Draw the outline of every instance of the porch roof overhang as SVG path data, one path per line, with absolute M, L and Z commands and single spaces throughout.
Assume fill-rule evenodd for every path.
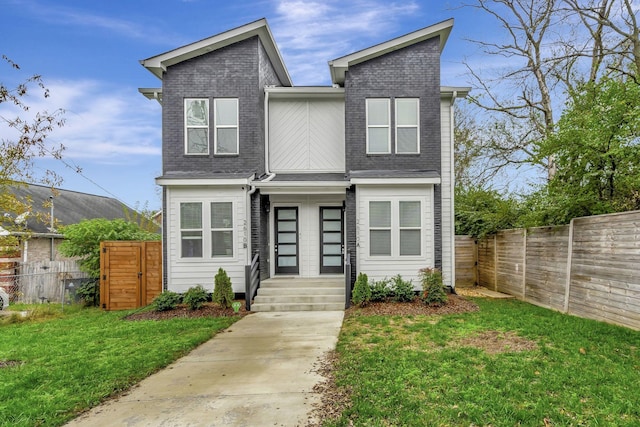
M 441 183 L 441 178 L 438 172 L 427 170 L 370 170 L 366 171 L 351 171 L 349 174 L 350 183 L 356 185 L 437 185 Z
M 256 174 L 246 175 L 248 174 L 217 174 L 197 175 L 185 176 L 181 174 L 179 175 L 166 175 L 156 178 L 156 184 L 162 186 L 246 186 L 251 184 Z
M 345 190 L 352 185 L 347 181 L 272 181 L 266 182 L 256 181 L 252 183 L 263 194 L 345 194 Z

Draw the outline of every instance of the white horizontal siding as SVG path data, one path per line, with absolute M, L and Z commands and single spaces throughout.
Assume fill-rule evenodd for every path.
M 246 222 L 246 192 L 240 187 L 179 187 L 167 187 L 167 223 L 168 229 L 166 243 L 168 259 L 167 266 L 168 286 L 169 290 L 181 293 L 198 284 L 202 285 L 207 291 L 212 292 L 214 284 L 214 277 L 219 268 L 223 268 L 231 279 L 234 292 L 244 292 L 245 286 L 244 268 L 247 257 L 247 250 L 245 245 L 250 237 L 248 226 Z M 211 232 L 208 224 L 210 219 L 206 205 L 203 216 L 203 258 L 180 258 L 180 203 L 187 202 L 200 202 L 207 205 L 213 202 L 222 202 L 228 201 L 233 202 L 234 246 L 234 253 L 232 257 L 226 258 L 211 258 Z
M 455 253 L 454 204 L 454 182 L 453 159 L 453 141 L 451 117 L 452 107 L 450 99 L 441 99 L 441 106 L 441 184 L 442 206 L 442 263 L 443 281 L 446 286 L 454 286 L 455 281 L 454 260 Z
M 358 273 L 363 272 L 371 279 L 378 280 L 391 277 L 400 274 L 406 280 L 412 280 L 415 288 L 420 290 L 419 270 L 426 267 L 433 267 L 435 259 L 434 254 L 434 222 L 433 199 L 434 195 L 432 184 L 423 186 L 358 186 L 356 207 L 357 211 L 357 228 L 356 232 L 357 262 Z M 377 201 L 380 200 L 404 201 L 409 200 L 420 200 L 422 209 L 422 254 L 418 257 L 395 256 L 391 257 L 370 257 L 369 252 L 369 228 L 368 207 L 369 201 Z M 392 230 L 392 240 L 394 233 L 398 235 L 396 230 Z
M 270 170 L 277 173 L 288 172 L 345 172 L 344 113 L 344 102 L 340 100 L 271 100 L 269 106 L 269 152 Z

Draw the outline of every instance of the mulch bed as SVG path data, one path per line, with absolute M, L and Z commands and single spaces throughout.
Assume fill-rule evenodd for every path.
M 396 315 L 400 316 L 417 315 L 436 315 L 453 314 L 478 311 L 479 307 L 472 301 L 468 300 L 461 296 L 450 293 L 447 297 L 447 304 L 440 306 L 429 306 L 423 303 L 419 298 L 415 298 L 412 302 L 376 302 L 370 303 L 363 307 L 353 306 L 346 310 L 345 314 L 345 318 L 356 315 L 363 315 L 367 316 L 374 315 Z
M 214 303 L 205 303 L 202 308 L 195 310 L 191 310 L 185 305 L 179 304 L 176 309 L 158 312 L 151 310 L 147 310 L 130 314 L 123 319 L 128 320 L 165 320 L 175 318 L 190 318 L 213 317 L 223 317 L 240 316 L 242 317 L 250 313 L 246 311 L 244 301 L 240 301 L 242 304 L 238 313 L 234 312 L 233 308 L 223 308 Z

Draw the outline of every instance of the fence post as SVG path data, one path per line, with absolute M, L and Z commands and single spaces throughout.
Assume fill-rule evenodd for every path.
M 498 290 L 497 286 L 498 266 L 498 258 L 497 237 L 497 233 L 496 233 L 493 240 L 494 244 L 494 289 L 492 290 L 496 291 Z
M 525 302 L 526 300 L 526 283 L 527 265 L 526 261 L 527 245 L 527 228 L 523 229 L 523 265 L 522 292 L 522 297 Z
M 571 281 L 571 273 L 572 259 L 573 247 L 574 225 L 574 219 L 571 219 L 569 226 L 568 249 L 566 272 L 565 297 L 564 295 L 564 313 L 568 313 Z

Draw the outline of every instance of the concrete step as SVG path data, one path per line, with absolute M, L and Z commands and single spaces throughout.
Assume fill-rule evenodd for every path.
M 255 303 L 251 305 L 251 310 L 257 312 L 273 312 L 296 311 L 343 311 L 345 306 L 344 303 L 309 303 L 305 304 L 291 303 Z
M 300 304 L 313 303 L 342 303 L 344 307 L 345 296 L 343 294 L 337 295 L 297 295 L 273 295 L 269 296 L 265 295 L 257 295 L 254 299 L 254 304 L 269 303 L 296 303 Z
M 271 287 L 265 288 L 261 287 L 257 290 L 257 295 L 263 296 L 288 295 L 344 295 L 344 287 L 308 287 L 300 288 L 296 287 L 284 288 L 275 288 Z
M 344 288 L 344 279 L 320 280 L 298 280 L 296 281 L 288 279 L 283 280 L 273 279 L 269 279 L 267 280 L 261 281 L 260 288 Z

